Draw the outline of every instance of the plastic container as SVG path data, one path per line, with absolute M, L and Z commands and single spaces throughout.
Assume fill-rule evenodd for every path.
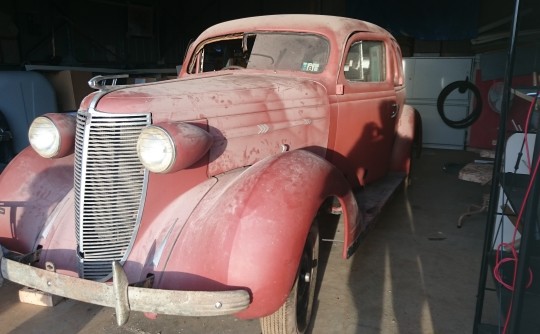
M 4 115 L 7 121 L 13 136 L 13 148 L 16 154 L 23 150 L 29 143 L 27 134 L 30 125 L 35 117 L 51 112 L 57 112 L 57 106 L 55 93 L 49 81 L 42 75 L 36 72 L 12 71 L 0 71 L 0 110 Z

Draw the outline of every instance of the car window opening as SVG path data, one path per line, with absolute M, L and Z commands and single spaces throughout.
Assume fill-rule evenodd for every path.
M 329 42 L 321 36 L 302 33 L 246 33 L 235 37 L 227 36 L 226 38 L 209 41 L 201 47 L 192 60 L 190 73 L 205 72 L 234 69 L 248 69 L 282 71 L 297 71 L 319 73 L 323 71 L 327 63 L 330 51 Z

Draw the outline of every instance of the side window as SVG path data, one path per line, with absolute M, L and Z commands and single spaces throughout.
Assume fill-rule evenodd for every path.
M 359 41 L 350 46 L 344 66 L 344 75 L 346 79 L 350 81 L 369 82 L 380 82 L 385 81 L 386 77 L 385 68 L 385 56 L 384 43 L 381 41 Z
M 237 66 L 246 67 L 246 63 L 243 56 L 242 43 L 242 39 L 236 39 L 224 40 L 217 43 L 210 43 L 204 46 L 202 56 L 202 72 L 216 71 L 231 66 Z
M 401 86 L 404 84 L 403 75 L 404 77 L 403 70 L 403 66 L 402 55 L 401 50 L 398 44 L 394 41 L 393 41 L 392 45 L 393 57 L 392 55 L 393 60 L 394 74 L 394 85 L 397 86 Z

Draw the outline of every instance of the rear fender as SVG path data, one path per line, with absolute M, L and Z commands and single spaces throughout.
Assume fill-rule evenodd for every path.
M 171 250 L 161 260 L 156 268 L 156 288 L 168 289 L 203 290 L 207 291 L 228 289 L 235 287 L 248 289 L 252 296 L 252 305 L 237 315 L 241 318 L 252 318 L 264 316 L 275 312 L 286 300 L 296 276 L 300 257 L 311 224 L 324 200 L 332 195 L 338 197 L 344 209 L 346 229 L 345 242 L 351 242 L 358 225 L 358 208 L 347 182 L 341 173 L 327 161 L 312 153 L 302 150 L 296 150 L 264 159 L 242 172 L 218 177 L 219 181 L 208 193 L 194 211 L 177 236 L 169 238 L 168 244 L 165 248 Z
M 28 253 L 36 248 L 39 235 L 46 223 L 57 206 L 73 188 L 73 155 L 55 159 L 48 159 L 40 157 L 32 148 L 28 147 L 13 159 L 0 176 L 0 243 L 8 249 L 23 253 Z
M 413 144 L 415 144 L 421 147 L 422 138 L 421 134 L 422 128 L 422 124 L 420 115 L 416 109 L 409 105 L 404 105 L 400 118 L 397 125 L 396 136 L 393 147 L 390 170 L 392 172 L 403 172 L 408 175 L 410 173 L 411 165 L 411 160 Z

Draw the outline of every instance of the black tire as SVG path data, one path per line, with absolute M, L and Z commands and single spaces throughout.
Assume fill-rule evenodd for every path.
M 423 132 L 422 125 L 422 119 L 420 113 L 416 109 L 414 110 L 415 116 L 415 129 L 414 134 L 413 141 L 410 154 L 410 166 L 409 171 L 404 182 L 405 190 L 412 185 L 412 179 L 411 175 L 413 168 L 414 164 L 414 158 L 418 159 L 421 157 L 423 146 L 423 140 L 422 136 Z
M 274 313 L 260 319 L 261 328 L 263 334 L 301 334 L 306 333 L 310 323 L 314 299 L 317 276 L 319 249 L 319 234 L 316 220 L 312 225 L 308 234 L 300 262 L 297 276 L 289 295 L 284 304 Z
M 420 113 L 416 109 L 414 110 L 415 116 L 415 128 L 413 142 L 413 149 L 415 153 L 416 158 L 420 158 L 422 153 L 423 145 L 423 130 L 422 119 Z
M 471 82 L 467 80 L 463 81 L 456 81 L 451 83 L 444 88 L 440 93 L 437 100 L 437 109 L 440 116 L 444 123 L 450 127 L 459 129 L 468 127 L 474 123 L 479 117 L 481 113 L 482 109 L 482 100 L 481 95 L 479 89 Z M 446 99 L 452 91 L 457 90 L 463 94 L 467 90 L 471 90 L 475 97 L 476 103 L 474 108 L 472 112 L 462 120 L 452 120 L 446 117 L 444 110 L 444 104 Z

